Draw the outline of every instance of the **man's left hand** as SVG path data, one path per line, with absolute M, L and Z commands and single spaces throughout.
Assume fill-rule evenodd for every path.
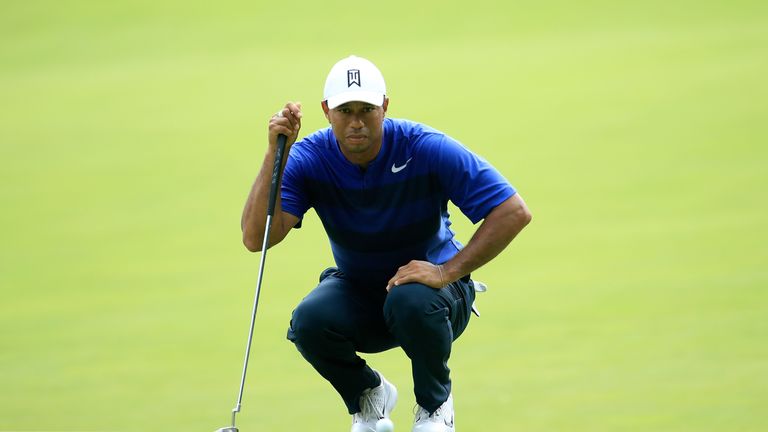
M 388 282 L 386 289 L 389 291 L 392 287 L 408 283 L 420 283 L 438 289 L 443 288 L 449 281 L 444 279 L 444 271 L 440 265 L 436 265 L 426 261 L 412 260 L 407 264 L 399 268 L 397 272 Z

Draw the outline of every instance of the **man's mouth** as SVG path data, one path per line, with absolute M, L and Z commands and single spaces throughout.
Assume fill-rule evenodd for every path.
M 367 135 L 357 134 L 352 134 L 347 136 L 347 141 L 352 142 L 362 142 L 366 140 L 367 139 Z

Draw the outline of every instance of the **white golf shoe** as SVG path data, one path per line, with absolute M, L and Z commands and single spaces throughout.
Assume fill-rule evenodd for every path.
M 453 399 L 451 394 L 448 398 L 435 412 L 430 415 L 428 411 L 417 405 L 412 432 L 454 432 L 454 416 Z
M 382 382 L 379 386 L 365 390 L 360 397 L 360 412 L 353 414 L 351 432 L 376 432 L 376 422 L 383 418 L 389 418 L 397 400 L 397 392 L 396 387 L 385 379 L 382 374 L 374 370 L 379 376 Z

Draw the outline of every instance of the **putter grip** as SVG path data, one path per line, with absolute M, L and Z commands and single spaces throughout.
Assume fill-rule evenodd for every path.
M 281 171 L 281 167 L 283 160 L 287 138 L 285 135 L 281 134 L 277 136 L 277 147 L 272 175 L 267 213 L 268 216 L 273 216 L 275 208 Z

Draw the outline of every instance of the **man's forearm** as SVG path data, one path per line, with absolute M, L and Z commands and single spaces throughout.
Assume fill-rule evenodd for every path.
M 262 248 L 265 231 L 267 207 L 271 183 L 272 172 L 274 165 L 275 152 L 270 149 L 266 152 L 262 166 L 251 188 L 241 219 L 241 227 L 243 234 L 243 244 L 251 251 L 258 251 Z M 275 238 L 284 232 L 282 225 L 282 210 L 280 193 L 278 193 L 275 205 L 275 211 L 270 232 L 270 245 L 275 244 L 283 238 Z M 281 169 L 284 169 L 287 157 L 285 157 Z M 278 184 L 278 191 L 280 190 L 280 184 Z
M 531 214 L 521 197 L 517 193 L 492 210 L 479 227 L 465 247 L 442 267 L 445 282 L 454 281 L 474 271 L 490 261 L 506 248 L 517 235 L 531 220 Z

